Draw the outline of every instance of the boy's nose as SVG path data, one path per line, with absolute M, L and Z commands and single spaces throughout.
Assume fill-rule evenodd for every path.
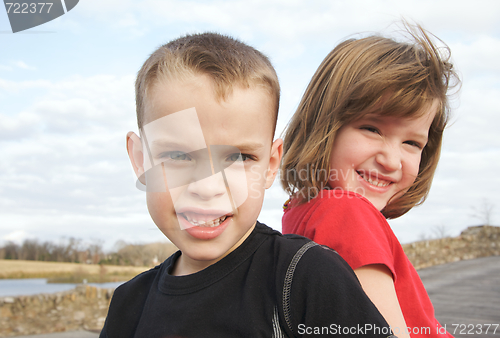
M 215 174 L 196 181 L 192 182 L 188 185 L 187 190 L 190 194 L 194 195 L 203 200 L 209 200 L 216 197 L 224 195 L 227 191 L 225 183 L 221 172 Z
M 399 146 L 394 144 L 386 143 L 384 147 L 377 153 L 376 158 L 377 163 L 381 165 L 383 168 L 389 172 L 400 170 L 402 167 L 402 155 Z

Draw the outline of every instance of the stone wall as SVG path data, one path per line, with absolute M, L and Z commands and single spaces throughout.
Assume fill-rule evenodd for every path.
M 464 260 L 496 255 L 500 255 L 500 227 L 492 226 L 474 226 L 466 229 L 458 237 L 450 237 L 432 240 L 421 241 L 403 245 L 403 249 L 416 269 L 419 269 L 442 264 Z
M 74 290 L 52 294 L 43 294 L 32 296 L 8 297 L 0 297 L 0 336 L 4 337 L 22 335 L 79 330 L 84 329 L 99 332 L 103 325 L 112 294 L 114 289 L 101 289 L 85 285 L 80 285 Z M 418 269 L 445 263 L 494 255 L 500 255 L 500 227 L 486 226 L 468 227 L 459 237 L 423 241 L 402 245 L 412 264 Z
M 70 331 L 83 329 L 98 332 L 100 331 L 104 323 L 113 289 L 102 289 L 86 285 L 79 285 L 74 290 L 50 294 L 42 294 L 30 296 L 6 297 L 0 297 L 0 337 Z

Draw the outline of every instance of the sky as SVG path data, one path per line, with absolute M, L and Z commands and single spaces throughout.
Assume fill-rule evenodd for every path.
M 25 31 L 13 34 L 5 10 L 0 6 L 0 244 L 8 241 L 21 242 L 26 239 L 56 241 L 62 238 L 76 237 L 86 242 L 102 242 L 108 248 L 120 240 L 135 244 L 165 240 L 163 234 L 156 228 L 147 211 L 144 192 L 135 188 L 135 178 L 125 149 L 125 136 L 128 131 L 137 131 L 135 116 L 134 85 L 136 73 L 149 55 L 159 46 L 182 35 L 210 31 L 231 35 L 259 49 L 270 58 L 278 73 L 282 90 L 277 132 L 279 137 L 294 112 L 313 73 L 329 51 L 346 38 L 379 33 L 393 37 L 401 18 L 420 24 L 450 46 L 454 64 L 462 79 L 461 91 L 451 96 L 452 122 L 445 133 L 441 159 L 429 197 L 425 203 L 390 223 L 400 241 L 406 243 L 439 235 L 456 236 L 469 226 L 484 224 L 484 215 L 489 215 L 491 224 L 500 226 L 500 138 L 497 131 L 500 119 L 500 1 L 488 1 L 436 0 L 403 1 L 381 0 L 346 1 L 328 0 L 187 1 L 175 0 L 81 0 L 76 7 L 57 19 Z M 268 191 L 259 220 L 281 231 L 282 204 L 288 198 L 276 181 Z

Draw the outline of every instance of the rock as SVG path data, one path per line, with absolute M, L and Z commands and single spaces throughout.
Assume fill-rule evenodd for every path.
M 43 294 L 30 296 L 10 297 L 0 298 L 0 337 L 6 337 L 20 335 L 28 335 L 79 330 L 90 328 L 97 332 L 102 328 L 106 317 L 110 299 L 113 293 L 114 289 L 100 289 L 87 285 L 68 291 L 51 294 Z
M 452 238 L 445 238 L 433 240 L 427 240 L 403 245 L 403 249 L 414 266 L 418 269 L 456 261 L 496 255 L 500 255 L 500 227 L 492 226 L 476 226 L 468 228 L 462 232 L 460 236 Z

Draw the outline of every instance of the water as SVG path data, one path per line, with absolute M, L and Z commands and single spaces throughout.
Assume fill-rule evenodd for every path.
M 78 284 L 66 283 L 47 283 L 47 279 L 39 278 L 34 279 L 0 279 L 0 297 L 10 296 L 33 295 L 43 293 L 52 293 L 70 290 L 76 287 Z M 88 283 L 88 285 L 104 288 L 116 288 L 124 282 L 112 282 L 110 283 Z

